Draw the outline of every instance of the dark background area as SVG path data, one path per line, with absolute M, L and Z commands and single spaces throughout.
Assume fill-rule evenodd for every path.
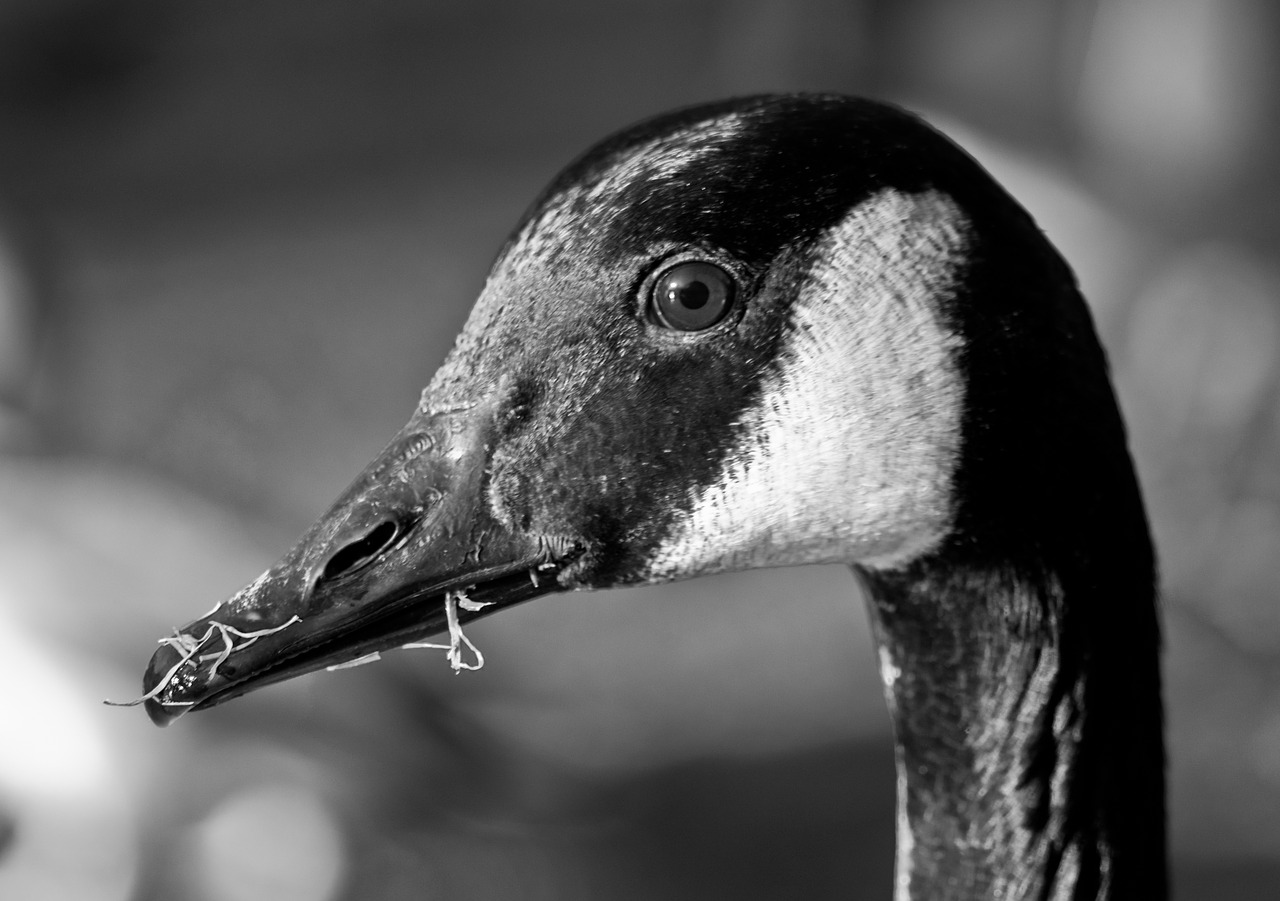
M 1280 14 L 1265 0 L 978 1 L 754 0 L 200 2 L 0 0 L 0 775 L 0 897 L 31 901 L 416 899 L 889 898 L 893 840 L 891 748 L 866 620 L 850 574 L 838 567 L 742 574 L 656 589 L 547 598 L 469 629 L 489 665 L 455 678 L 433 653 L 394 653 L 376 666 L 300 679 L 158 731 L 140 713 L 99 706 L 134 694 L 154 639 L 236 590 L 274 560 L 399 427 L 452 341 L 509 227 L 555 170 L 607 132 L 676 105 L 761 90 L 830 89 L 890 99 L 922 112 L 959 140 L 1025 203 L 1076 268 L 1108 346 L 1152 515 L 1164 571 L 1173 845 L 1178 898 L 1272 899 L 1280 889 L 1280 309 L 1277 105 Z

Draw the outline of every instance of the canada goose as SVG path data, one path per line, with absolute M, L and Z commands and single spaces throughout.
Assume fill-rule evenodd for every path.
M 898 786 L 896 897 L 966 899 L 1157 899 L 1165 896 L 1164 770 L 1154 561 L 1145 515 L 1102 351 L 1071 272 L 1024 211 L 965 153 L 915 117 L 880 103 L 834 96 L 760 96 L 677 111 L 637 125 L 599 144 L 567 168 L 538 198 L 501 251 L 467 325 L 404 429 L 282 560 L 229 600 L 162 642 L 143 679 L 148 713 L 159 724 L 271 683 L 449 632 L 454 666 L 471 665 L 460 624 L 548 592 L 657 582 L 728 570 L 837 561 L 848 563 L 867 588 L 895 739 Z

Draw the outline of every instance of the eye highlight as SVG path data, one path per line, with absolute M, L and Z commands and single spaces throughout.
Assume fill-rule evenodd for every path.
M 713 326 L 722 320 L 731 308 L 734 297 L 734 285 L 732 277 L 722 268 L 713 264 L 699 261 L 688 261 L 675 264 L 660 274 L 653 284 L 649 301 L 650 310 L 656 322 L 670 329 L 681 331 L 701 331 Z

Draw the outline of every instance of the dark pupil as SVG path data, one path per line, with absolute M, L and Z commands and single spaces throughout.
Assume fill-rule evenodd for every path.
M 695 310 L 704 307 L 710 298 L 710 289 L 702 280 L 682 283 L 674 283 L 671 287 L 671 295 L 673 299 L 686 309 Z
M 699 261 L 687 261 L 673 266 L 661 275 L 651 290 L 650 301 L 650 314 L 661 326 L 678 331 L 701 331 L 713 326 L 724 318 L 732 303 L 732 283 L 727 273 L 716 265 Z

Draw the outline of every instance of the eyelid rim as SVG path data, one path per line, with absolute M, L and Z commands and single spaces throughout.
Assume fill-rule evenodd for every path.
M 745 267 L 736 260 L 726 254 L 707 248 L 692 247 L 679 249 L 655 259 L 639 282 L 634 296 L 635 312 L 647 333 L 656 339 L 684 343 L 702 340 L 734 330 L 744 314 L 747 304 L 748 285 L 752 285 Z M 659 277 L 678 265 L 691 262 L 704 263 L 720 269 L 728 275 L 732 291 L 732 298 L 727 312 L 721 320 L 708 328 L 699 330 L 682 330 L 666 325 L 653 308 L 653 292 Z

